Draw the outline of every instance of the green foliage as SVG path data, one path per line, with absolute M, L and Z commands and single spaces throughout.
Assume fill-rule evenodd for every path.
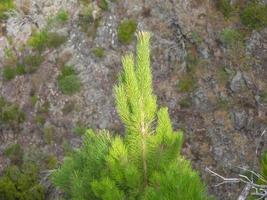
M 53 140 L 54 129 L 51 127 L 45 127 L 44 130 L 44 140 L 46 143 L 47 144 L 52 144 Z
M 200 35 L 196 32 L 191 32 L 191 37 L 194 43 L 198 45 L 200 45 L 203 41 L 203 40 Z
M 264 152 L 261 157 L 261 163 L 260 161 L 261 170 L 261 174 L 266 180 L 267 178 L 267 152 Z
M 218 9 L 224 16 L 224 17 L 229 18 L 234 10 L 233 6 L 231 5 L 231 1 L 229 0 L 219 0 L 217 5 Z
M 79 124 L 77 124 L 74 128 L 74 130 L 73 130 L 75 134 L 80 135 L 84 135 L 85 134 L 87 129 L 86 126 Z
M 93 37 L 96 35 L 96 32 L 99 25 L 100 20 L 100 16 L 99 16 L 95 18 L 93 15 L 93 10 L 94 12 L 93 5 L 91 2 L 82 6 L 82 8 L 79 14 L 79 24 L 83 32 L 87 33 L 88 36 Z
M 57 14 L 56 17 L 57 21 L 62 22 L 60 23 L 64 23 L 68 21 L 69 19 L 69 15 L 68 11 L 64 10 L 60 10 Z
M 260 99 L 259 97 L 260 102 L 265 103 L 267 103 L 267 91 L 262 91 L 259 95 Z
M 95 56 L 99 58 L 103 58 L 105 55 L 104 49 L 100 47 L 95 47 L 97 48 L 93 48 L 92 51 Z
M 132 40 L 135 32 L 137 28 L 137 23 L 136 21 L 132 19 L 133 20 L 125 20 L 120 23 L 118 27 L 118 39 L 121 43 L 125 44 L 129 44 Z
M 192 100 L 190 96 L 187 96 L 183 98 L 179 101 L 179 105 L 182 107 L 180 108 L 188 108 L 192 106 Z
M 37 70 L 44 60 L 44 58 L 39 54 L 32 54 L 34 55 L 29 55 L 24 57 L 24 59 L 25 69 L 27 73 L 33 73 Z
M 98 4 L 99 7 L 103 10 L 108 10 L 108 4 L 107 0 L 100 0 Z
M 37 114 L 35 117 L 35 122 L 39 125 L 44 125 L 46 120 L 45 116 L 42 114 Z
M 20 145 L 21 144 L 12 144 L 14 145 L 10 145 L 6 150 L 5 148 L 4 155 L 10 159 L 12 164 L 18 165 L 22 163 L 23 159 L 23 150 Z
M 136 60 L 132 53 L 123 57 L 122 61 L 124 70 L 120 77 L 118 85 L 114 89 L 116 100 L 117 111 L 125 127 L 125 138 L 118 135 L 114 137 L 106 131 L 100 131 L 98 134 L 91 130 L 87 130 L 84 138 L 82 147 L 74 152 L 70 156 L 65 157 L 63 165 L 52 174 L 52 180 L 54 184 L 62 189 L 66 194 L 68 199 L 76 199 L 115 200 L 133 199 L 154 200 L 158 199 L 179 200 L 204 200 L 209 199 L 197 173 L 191 169 L 190 163 L 183 158 L 180 153 L 183 137 L 181 131 L 175 132 L 172 127 L 167 108 L 157 108 L 156 97 L 153 93 L 152 84 L 152 76 L 150 66 L 150 50 L 149 46 L 150 34 L 145 32 L 138 33 L 137 53 Z
M 28 42 L 29 46 L 41 52 L 41 51 L 45 50 L 47 41 L 48 39 L 48 32 L 45 30 L 42 31 L 34 32 L 30 38 L 29 38 Z
M 44 200 L 45 198 L 45 191 L 44 186 L 40 185 L 38 179 L 38 169 L 36 165 L 32 163 L 23 163 L 23 165 L 19 168 L 16 166 L 11 166 L 6 169 L 3 176 L 0 179 L 0 199 L 3 200 L 23 200 L 27 199 L 28 200 Z
M 13 0 L 1 0 L 0 3 L 0 20 L 5 19 L 7 18 L 6 13 L 7 12 L 15 8 L 15 4 L 14 4 Z
M 3 71 L 3 75 L 2 73 L 4 80 L 6 80 L 8 81 L 14 79 L 16 75 L 16 69 L 13 67 L 5 66 L 7 67 L 4 67 Z
M 218 69 L 217 74 L 217 81 L 218 79 L 219 83 L 224 84 L 226 84 L 229 78 L 229 75 L 231 75 L 227 72 L 225 67 L 222 67 Z
M 21 110 L 18 105 L 14 104 L 11 103 L 6 101 L 3 97 L 0 97 L 0 122 L 9 125 L 16 125 L 21 123 L 25 121 L 25 113 L 22 111 Z
M 178 90 L 181 92 L 191 92 L 196 88 L 197 82 L 193 75 L 189 74 L 188 74 L 184 76 L 179 80 L 178 85 Z
M 47 43 L 46 41 L 46 46 L 49 48 L 57 48 L 59 47 L 67 41 L 67 38 L 64 36 L 54 32 L 49 32 L 48 34 Z
M 16 67 L 16 73 L 17 75 L 21 75 L 26 74 L 26 68 L 24 64 L 22 64 L 18 63 Z
M 32 95 L 31 97 L 30 95 L 30 100 L 32 105 L 35 106 L 35 104 L 36 104 L 38 100 L 38 96 L 36 95 Z
M 256 1 L 253 2 L 247 4 L 247 5 L 242 11 L 240 15 L 241 19 L 241 22 L 246 26 L 251 29 L 260 29 L 267 26 L 267 6 L 260 3 Z
M 229 48 L 232 48 L 238 45 L 239 43 L 243 42 L 243 35 L 237 30 L 229 28 L 225 28 L 225 30 L 224 28 L 220 35 L 220 39 L 225 46 Z
M 47 48 L 57 48 L 66 42 L 67 38 L 64 36 L 55 32 L 49 32 L 46 30 L 41 30 L 43 31 L 36 32 L 29 38 L 28 43 L 32 48 L 39 51 L 40 52 L 44 51 Z
M 56 157 L 52 155 L 48 155 L 45 159 L 46 167 L 48 169 L 54 169 L 57 165 L 58 161 Z
M 73 68 L 69 66 L 64 66 L 61 73 L 58 78 L 58 84 L 59 88 L 64 94 L 71 95 L 76 93 L 80 91 L 81 85 L 80 81 Z

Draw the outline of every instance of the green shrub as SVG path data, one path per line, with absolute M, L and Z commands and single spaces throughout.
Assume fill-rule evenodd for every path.
M 218 82 L 222 84 L 226 84 L 229 78 L 230 74 L 226 71 L 225 67 L 221 67 L 217 72 L 217 78 Z
M 54 32 L 49 32 L 48 34 L 47 43 L 46 41 L 46 46 L 49 48 L 57 48 L 59 47 L 67 41 L 67 38 L 64 36 Z
M 97 48 L 93 48 L 92 51 L 95 56 L 99 58 L 103 58 L 105 55 L 104 49 L 100 47 L 95 47 Z
M 77 124 L 74 128 L 74 133 L 78 135 L 84 135 L 86 132 L 87 128 L 83 125 L 78 124 L 78 126 Z
M 267 177 L 267 151 L 263 153 L 261 157 L 261 163 L 260 161 L 261 170 L 261 174 L 265 179 L 266 181 Z
M 35 106 L 35 104 L 36 104 L 38 100 L 38 96 L 33 94 L 34 95 L 30 96 L 30 100 L 32 105 Z
M 217 5 L 218 9 L 224 16 L 224 17 L 229 18 L 234 10 L 233 6 L 231 4 L 231 0 L 219 0 Z
M 24 62 L 27 74 L 28 73 L 33 73 L 37 70 L 44 60 L 42 56 L 39 54 L 32 54 L 34 55 L 29 55 L 25 57 L 24 58 Z
M 129 44 L 132 40 L 135 32 L 137 28 L 137 22 L 134 20 L 125 20 L 119 24 L 118 29 L 118 39 L 121 43 L 125 44 Z
M 8 18 L 7 17 L 6 12 L 7 12 L 15 8 L 15 3 L 14 5 L 13 0 L 1 0 L 0 3 L 0 20 Z
M 71 95 L 76 93 L 80 91 L 81 85 L 80 81 L 73 68 L 69 66 L 64 66 L 61 73 L 58 78 L 58 84 L 59 88 L 64 94 Z
M 59 169 L 54 171 L 52 175 L 52 179 L 53 183 L 65 192 L 68 199 L 120 200 L 129 199 L 158 200 L 156 199 L 181 200 L 206 200 L 210 199 L 207 195 L 203 184 L 201 183 L 199 175 L 191 168 L 190 164 L 180 153 L 183 139 L 183 135 L 181 131 L 177 132 L 173 130 L 167 108 L 157 108 L 156 97 L 153 93 L 152 86 L 152 76 L 150 66 L 149 44 L 150 34 L 145 32 L 138 34 L 137 55 L 137 62 L 136 66 L 133 54 L 125 56 L 122 61 L 124 69 L 118 84 L 114 89 L 118 114 L 121 118 L 125 126 L 125 132 L 124 137 L 119 135 L 113 136 L 104 130 L 97 133 L 89 129 L 84 136 L 83 146 L 64 159 L 64 163 Z
M 18 124 L 23 123 L 25 120 L 25 113 L 22 111 L 21 110 L 18 105 L 14 104 L 11 103 L 6 101 L 3 97 L 0 97 L 0 122 L 5 123 L 9 125 Z
M 100 17 L 93 18 L 93 8 L 92 3 L 90 3 L 85 5 L 84 5 L 81 10 L 79 14 L 79 24 L 83 32 L 88 33 L 86 34 L 90 37 L 94 37 L 96 33 L 97 29 L 99 25 L 100 19 Z
M 260 99 L 259 97 L 260 102 L 265 103 L 267 103 L 267 91 L 262 91 L 259 95 Z
M 45 198 L 45 188 L 40 183 L 39 185 L 38 174 L 38 169 L 36 165 L 32 163 L 23 163 L 22 167 L 20 169 L 16 166 L 11 166 L 6 169 L 5 170 L 4 174 L 0 179 L 0 199 L 3 200 L 26 200 L 24 199 L 31 200 L 44 200 Z
M 74 75 L 76 75 L 76 73 L 72 66 L 66 66 L 68 65 L 62 67 L 64 68 L 61 69 L 61 73 L 58 78 L 59 79 L 61 79 L 67 76 Z
M 64 94 L 71 95 L 76 93 L 80 91 L 80 89 L 81 85 L 79 80 L 77 76 L 75 75 L 69 75 L 71 76 L 67 76 L 59 80 L 58 85 L 59 83 L 59 88 Z
M 224 98 L 219 98 L 218 102 L 217 103 L 217 108 L 222 110 L 226 110 L 226 111 L 230 108 L 231 104 L 230 101 Z
M 68 21 L 69 19 L 69 15 L 68 11 L 64 10 L 60 10 L 57 14 L 56 17 L 57 21 L 62 22 L 60 23 L 64 23 Z
M 12 144 L 14 145 L 10 145 L 6 150 L 5 148 L 4 155 L 10 159 L 12 164 L 18 165 L 22 163 L 23 159 L 23 150 L 20 145 L 21 144 Z
M 45 160 L 47 170 L 48 169 L 54 169 L 57 165 L 58 161 L 56 157 L 53 155 L 48 155 Z
M 26 73 L 26 68 L 24 64 L 19 64 L 21 63 L 17 64 L 16 69 L 16 74 L 18 75 L 22 75 Z
M 183 97 L 179 102 L 180 107 L 181 105 L 181 108 L 190 108 L 192 105 L 192 100 L 190 96 L 185 96 L 187 97 Z
M 45 115 L 41 114 L 37 114 L 35 118 L 35 122 L 39 125 L 41 125 L 41 126 L 45 124 L 46 119 Z
M 251 2 L 253 3 L 250 3 L 245 7 L 241 13 L 240 18 L 241 16 L 241 22 L 246 26 L 251 29 L 259 29 L 265 27 L 267 24 L 267 6 L 256 2 Z
M 44 140 L 46 144 L 52 144 L 53 140 L 54 130 L 52 127 L 45 127 L 44 130 Z
M 48 38 L 48 32 L 44 30 L 42 31 L 41 31 L 33 33 L 33 35 L 29 38 L 28 42 L 29 46 L 41 52 L 41 51 L 45 50 Z
M 6 66 L 8 67 L 4 67 L 3 72 L 3 76 L 4 80 L 8 80 L 7 81 L 14 79 L 16 75 L 16 69 L 12 67 Z
M 220 39 L 225 46 L 230 48 L 236 46 L 237 44 L 242 42 L 243 40 L 243 35 L 237 30 L 229 28 L 225 28 L 225 30 L 224 28 L 220 35 Z
M 100 0 L 98 4 L 99 7 L 103 10 L 108 10 L 108 4 L 107 0 Z
M 180 92 L 192 92 L 196 87 L 196 83 L 197 85 L 196 79 L 191 75 L 185 75 L 184 77 L 179 80 L 178 84 L 178 88 Z
M 39 52 L 43 51 L 47 48 L 56 48 L 66 42 L 67 38 L 55 32 L 49 32 L 45 30 L 41 30 L 43 31 L 36 32 L 29 38 L 28 42 L 30 46 L 34 49 L 38 50 Z

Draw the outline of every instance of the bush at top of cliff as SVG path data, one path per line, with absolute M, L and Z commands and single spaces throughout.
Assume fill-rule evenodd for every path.
M 119 24 L 118 29 L 118 39 L 121 43 L 125 44 L 129 44 L 132 40 L 137 27 L 137 22 L 134 20 L 125 20 Z
M 260 29 L 266 26 L 267 26 L 267 6 L 257 2 L 254 2 L 250 3 L 245 7 L 241 13 L 240 18 L 241 16 L 241 22 L 246 26 L 251 29 Z
M 15 8 L 15 3 L 14 5 L 13 0 L 0 0 L 0 20 L 4 19 L 8 16 L 6 16 L 6 12 L 7 12 Z

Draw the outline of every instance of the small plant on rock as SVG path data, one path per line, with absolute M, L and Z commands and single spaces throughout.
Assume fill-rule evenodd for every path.
M 14 4 L 13 0 L 1 0 L 0 3 L 0 20 L 8 18 L 7 17 L 6 12 L 7 12 L 15 8 L 15 4 Z
M 76 93 L 80 91 L 81 85 L 80 81 L 75 71 L 72 67 L 68 66 L 64 66 L 61 73 L 58 78 L 58 84 L 59 88 L 64 94 L 71 95 Z
M 34 55 L 29 55 L 24 57 L 24 63 L 26 67 L 25 68 L 26 72 L 29 73 L 34 73 L 39 67 L 42 63 L 44 59 L 40 54 L 32 54 Z
M 137 28 L 137 23 L 136 21 L 132 19 L 133 20 L 126 20 L 121 22 L 118 27 L 118 39 L 121 43 L 125 44 L 129 44 L 132 40 L 135 32 Z
M 43 185 L 39 184 L 38 175 L 38 169 L 36 165 L 32 163 L 28 162 L 27 163 L 23 163 L 21 167 L 19 167 L 15 165 L 10 166 L 4 171 L 4 175 L 0 177 L 0 199 L 3 200 L 43 200 L 45 199 L 45 189 Z
M 107 0 L 100 0 L 98 6 L 103 10 L 108 10 L 108 4 Z
M 231 48 L 235 47 L 239 44 L 243 42 L 243 35 L 237 30 L 229 28 L 225 28 L 225 30 L 224 28 L 220 35 L 220 39 L 225 46 L 229 48 Z
M 225 16 L 223 17 L 229 18 L 234 10 L 233 6 L 231 5 L 231 1 L 229 0 L 219 0 L 217 4 L 218 10 L 222 12 L 221 13 Z
M 267 26 L 267 5 L 262 4 L 256 1 L 251 2 L 253 3 L 248 3 L 248 4 L 242 11 L 240 16 L 241 18 L 241 22 L 246 26 L 251 29 L 260 29 Z
M 40 31 L 33 33 L 33 35 L 29 38 L 28 42 L 29 46 L 41 52 L 41 51 L 45 50 L 47 41 L 48 39 L 48 35 L 47 31 L 43 30 L 44 31 Z
M 95 47 L 97 48 L 92 49 L 93 54 L 97 57 L 99 58 L 103 58 L 105 56 L 105 52 L 103 48 L 99 47 Z
M 2 97 L 0 97 L 0 122 L 4 123 L 8 125 L 14 125 L 19 124 L 25 121 L 25 113 L 20 109 L 18 105 L 11 103 L 7 101 Z
M 16 75 L 16 69 L 12 67 L 6 66 L 5 68 L 4 66 L 3 72 L 3 76 L 4 80 L 8 80 L 7 81 L 14 79 Z
M 69 19 L 69 15 L 68 11 L 64 10 L 60 10 L 57 14 L 56 17 L 57 21 L 62 22 L 60 23 L 64 23 L 68 21 Z

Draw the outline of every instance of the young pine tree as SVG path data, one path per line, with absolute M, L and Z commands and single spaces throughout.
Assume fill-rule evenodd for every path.
M 152 78 L 150 66 L 150 48 L 149 46 L 150 34 L 146 32 L 140 32 L 137 37 L 137 54 L 136 58 L 131 54 L 124 56 L 122 60 L 123 66 L 123 72 L 120 76 L 118 85 L 114 89 L 116 100 L 117 110 L 125 126 L 125 137 L 118 136 L 113 137 L 105 130 L 95 134 L 92 130 L 88 130 L 84 138 L 83 146 L 69 157 L 66 157 L 62 166 L 53 173 L 53 182 L 66 193 L 67 198 L 75 200 L 205 200 L 209 199 L 197 173 L 193 171 L 189 163 L 180 155 L 180 151 L 183 138 L 182 133 L 173 131 L 167 108 L 157 108 L 156 97 L 153 93 L 152 84 Z

